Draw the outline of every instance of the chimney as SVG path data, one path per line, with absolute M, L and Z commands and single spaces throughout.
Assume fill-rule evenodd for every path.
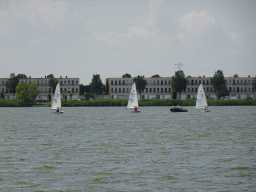
M 62 78 L 62 76 L 59 77 Z
M 31 76 L 28 77 L 31 79 Z
M 66 77 L 67 79 L 67 76 Z
M 250 77 L 250 75 L 247 76 Z
M 46 79 L 46 76 L 45 77 Z
M 202 76 L 205 78 L 205 75 Z

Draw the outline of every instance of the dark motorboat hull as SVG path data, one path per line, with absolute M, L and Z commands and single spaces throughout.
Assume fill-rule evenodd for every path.
M 52 112 L 56 114 L 61 114 L 65 112 L 63 111 L 59 111 L 61 112 Z
M 140 111 L 131 111 L 131 113 L 138 113 L 142 111 Z
M 180 108 L 171 108 L 170 111 L 173 112 L 188 112 L 188 110 Z

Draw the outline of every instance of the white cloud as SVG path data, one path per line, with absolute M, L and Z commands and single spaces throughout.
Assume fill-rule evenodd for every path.
M 160 0 L 150 0 L 149 5 L 149 14 L 147 24 L 148 26 L 153 27 L 155 25 L 157 18 L 158 13 L 160 8 L 161 8 L 162 4 L 162 1 Z
M 254 25 L 251 25 L 247 27 L 246 28 L 242 33 L 239 33 L 233 32 L 229 34 L 231 39 L 234 43 L 244 43 L 246 41 L 250 43 L 252 42 L 252 43 L 256 42 L 256 24 L 252 24 Z
M 215 18 L 206 11 L 204 10 L 200 12 L 196 11 L 189 12 L 182 15 L 178 20 L 180 27 L 183 31 L 179 34 L 179 37 L 182 43 L 186 45 L 189 45 L 196 41 L 196 40 L 202 33 L 208 29 L 210 25 L 215 24 L 216 22 Z
M 0 11 L 0 34 L 4 36 L 4 37 L 8 37 L 11 36 L 12 30 L 15 29 L 15 24 L 14 26 L 13 22 L 11 22 L 12 19 L 8 13 L 4 11 Z
M 33 0 L 29 0 L 31 1 L 23 1 L 21 5 L 14 3 L 13 2 L 13 6 L 14 12 L 16 19 L 25 19 L 32 24 L 37 26 L 41 24 L 45 24 L 47 27 L 52 28 L 60 21 L 66 18 L 70 13 L 68 9 L 68 3 L 64 1 L 53 1 L 49 0 L 43 1 Z

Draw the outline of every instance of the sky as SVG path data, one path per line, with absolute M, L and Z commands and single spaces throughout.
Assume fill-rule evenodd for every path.
M 52 74 L 57 78 L 61 76 L 80 78 L 80 83 L 86 85 L 91 82 L 93 74 L 99 74 L 103 82 L 107 77 L 120 77 L 127 72 L 134 77 L 141 74 L 147 77 L 158 74 L 162 77 L 172 77 L 178 69 L 183 70 L 186 76 L 190 75 L 195 77 L 202 76 L 212 77 L 217 70 L 222 70 L 226 78 L 237 74 L 241 77 L 256 76 L 256 16 L 255 12 L 256 0 L 71 0 L 62 1 L 52 0 L 0 0 L 0 78 L 6 78 L 12 73 L 17 74 L 21 73 L 34 78 L 39 78 Z

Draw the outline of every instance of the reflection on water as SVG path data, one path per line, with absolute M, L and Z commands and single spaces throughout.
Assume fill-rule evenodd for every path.
M 76 190 L 91 191 L 200 191 L 208 190 L 213 191 L 254 191 L 256 187 L 256 155 L 255 151 L 256 137 L 256 107 L 211 107 L 211 113 L 202 113 L 192 107 L 185 107 L 190 111 L 186 113 L 171 113 L 168 107 L 140 107 L 141 113 L 133 114 L 127 109 L 120 107 L 89 107 L 63 108 L 65 114 L 53 114 L 49 108 L 0 108 L 0 129 L 1 133 L 0 142 L 0 190 L 14 191 L 51 191 L 55 190 L 72 191 Z

